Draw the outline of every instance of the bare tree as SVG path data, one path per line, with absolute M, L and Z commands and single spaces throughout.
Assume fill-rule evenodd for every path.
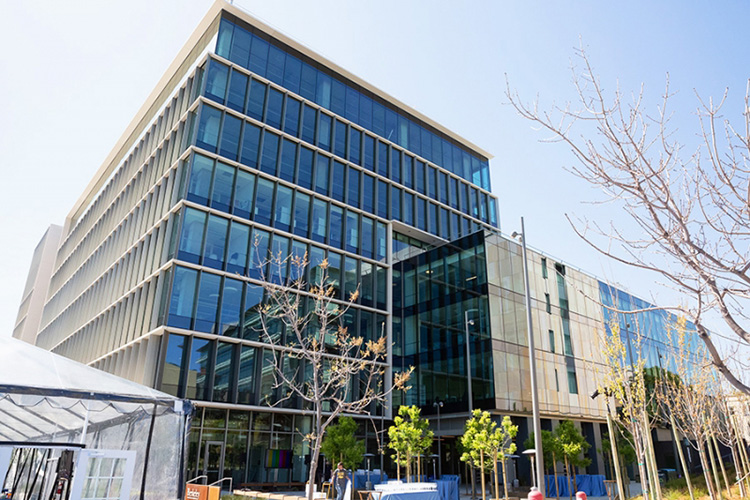
M 561 141 L 570 147 L 579 164 L 572 172 L 602 190 L 608 199 L 619 204 L 638 226 L 634 235 L 611 223 L 608 228 L 585 220 L 572 224 L 576 232 L 599 252 L 622 263 L 659 274 L 690 299 L 688 304 L 674 306 L 696 325 L 698 334 L 708 348 L 712 362 L 734 387 L 749 395 L 750 389 L 728 367 L 704 321 L 708 311 L 717 311 L 742 345 L 750 345 L 750 319 L 744 310 L 750 296 L 750 136 L 750 84 L 745 99 L 744 130 L 737 130 L 719 115 L 727 94 L 717 103 L 698 99 L 698 114 L 700 145 L 694 153 L 685 155 L 682 144 L 673 137 L 670 106 L 669 82 L 653 117 L 643 108 L 644 88 L 628 103 L 618 87 L 609 98 L 583 50 L 578 50 L 583 70 L 574 72 L 577 104 L 540 112 L 537 104 L 525 104 L 507 84 L 506 96 L 517 112 L 551 134 L 550 141 Z M 593 126 L 591 135 L 580 134 L 580 127 Z
M 412 371 L 394 374 L 391 386 L 385 387 L 387 339 L 381 330 L 380 337 L 369 339 L 351 334 L 343 324 L 345 315 L 359 295 L 355 290 L 345 302 L 337 299 L 337 285 L 329 274 L 328 262 L 324 260 L 316 266 L 316 276 L 309 287 L 304 278 L 305 271 L 308 266 L 307 255 L 293 255 L 288 257 L 276 254 L 261 265 L 260 269 L 270 268 L 270 276 L 262 276 L 266 299 L 260 310 L 261 329 L 274 357 L 274 391 L 278 391 L 275 404 L 294 399 L 312 414 L 311 431 L 304 437 L 311 445 L 311 456 L 308 484 L 314 485 L 323 435 L 330 424 L 340 415 L 370 415 L 376 404 L 383 407 L 393 389 L 405 389 Z M 309 487 L 308 499 L 312 500 L 313 488 Z

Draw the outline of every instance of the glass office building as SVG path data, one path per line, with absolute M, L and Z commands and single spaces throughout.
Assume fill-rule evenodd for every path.
M 443 472 L 458 471 L 457 455 L 448 437 L 462 434 L 470 391 L 474 407 L 514 416 L 524 439 L 531 407 L 522 266 L 519 244 L 500 236 L 496 197 L 490 191 L 488 154 L 466 140 L 234 7 L 217 1 L 177 57 L 66 219 L 36 340 L 43 348 L 196 402 L 188 459 L 188 476 L 232 477 L 234 484 L 305 481 L 308 449 L 301 436 L 310 430 L 310 418 L 297 400 L 280 403 L 274 384 L 275 356 L 259 329 L 258 305 L 265 301 L 261 278 L 282 282 L 294 269 L 258 266 L 267 255 L 309 255 L 308 281 L 326 258 L 339 301 L 359 287 L 359 298 L 346 315 L 345 325 L 352 334 L 374 339 L 384 331 L 393 347 L 388 360 L 396 371 L 416 367 L 412 391 L 395 394 L 393 404 L 418 404 L 430 415 L 435 401 L 444 402 L 441 432 L 446 438 Z M 583 300 L 577 289 L 598 297 L 598 279 L 531 251 L 532 307 L 545 426 L 565 417 L 578 420 L 594 451 L 600 446 L 603 403 L 587 397 L 595 389 L 596 336 L 605 329 L 602 306 Z M 378 447 L 368 419 L 360 427 L 371 453 Z M 275 450 L 292 457 L 284 468 L 270 467 Z M 272 326 L 268 333 L 285 345 L 283 329 Z M 590 471 L 602 469 L 600 457 Z M 373 416 L 381 422 L 391 413 Z

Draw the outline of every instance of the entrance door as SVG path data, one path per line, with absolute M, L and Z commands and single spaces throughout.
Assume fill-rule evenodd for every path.
M 224 443 L 221 441 L 208 441 L 205 443 L 204 456 L 204 467 L 203 474 L 207 476 L 207 484 L 211 484 L 219 480 L 224 469 Z
M 135 464 L 136 452 L 131 450 L 107 450 L 83 449 L 79 453 L 74 470 L 70 498 L 81 499 L 114 500 L 126 500 L 130 498 L 132 478 Z

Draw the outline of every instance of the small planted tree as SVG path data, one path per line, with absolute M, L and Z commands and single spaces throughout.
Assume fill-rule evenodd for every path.
M 489 458 L 493 456 L 493 447 L 491 441 L 491 436 L 494 432 L 496 425 L 491 419 L 489 413 L 478 409 L 473 411 L 473 416 L 466 423 L 466 428 L 464 434 L 460 440 L 464 448 L 464 452 L 461 457 L 462 461 L 471 463 L 479 466 L 481 477 L 482 499 L 486 500 L 485 473 L 489 465 L 490 469 Z
M 362 462 L 365 449 L 365 441 L 356 438 L 355 434 L 358 426 L 354 419 L 350 417 L 339 417 L 337 423 L 329 426 L 323 439 L 321 446 L 321 453 L 327 457 L 333 463 L 342 462 L 345 468 L 350 469 L 356 469 Z
M 509 416 L 504 416 L 500 426 L 495 428 L 494 432 L 491 437 L 491 443 L 493 450 L 493 462 L 495 477 L 495 491 L 497 496 L 498 492 L 498 477 L 497 464 L 499 460 L 502 464 L 502 468 L 504 491 L 504 498 L 507 500 L 508 496 L 507 482 L 507 469 L 506 464 L 508 456 L 516 452 L 517 447 L 513 440 L 518 432 L 518 426 L 513 424 Z
M 579 431 L 572 421 L 568 420 L 563 420 L 554 431 L 559 441 L 560 448 L 566 467 L 569 485 L 572 473 L 573 488 L 569 492 L 572 499 L 574 489 L 577 490 L 576 477 L 576 467 L 582 467 L 590 465 L 590 459 L 581 456 L 589 449 L 590 445 Z
M 558 438 L 554 433 L 550 431 L 542 430 L 542 445 L 544 453 L 544 457 L 543 463 L 552 468 L 554 477 L 555 484 L 556 498 L 559 500 L 559 488 L 557 474 L 557 462 L 562 455 Z M 534 449 L 535 445 L 535 437 L 534 432 L 531 432 L 529 436 L 523 443 L 526 449 Z M 540 485 L 540 490 L 544 491 L 544 485 Z
M 411 481 L 412 473 L 421 474 L 419 462 L 419 455 L 431 447 L 434 434 L 429 428 L 429 421 L 421 418 L 421 410 L 415 406 L 400 406 L 399 415 L 394 418 L 394 423 L 388 430 L 389 442 L 388 446 L 395 452 L 392 458 L 397 462 L 397 475 L 400 480 L 400 466 L 405 467 L 407 481 Z M 417 464 L 416 471 L 413 466 L 416 459 Z

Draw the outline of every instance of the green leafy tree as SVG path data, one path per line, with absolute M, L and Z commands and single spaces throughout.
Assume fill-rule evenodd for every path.
M 412 473 L 421 474 L 420 468 L 419 455 L 431 447 L 434 434 L 429 428 L 429 421 L 421 418 L 421 410 L 415 406 L 400 406 L 399 415 L 394 418 L 394 423 L 388 430 L 389 442 L 388 446 L 396 453 L 392 457 L 396 462 L 398 466 L 404 466 L 406 470 L 407 481 L 411 480 Z M 416 471 L 412 465 L 416 458 L 417 463 Z M 400 468 L 397 473 L 400 480 Z
M 559 440 L 555 434 L 550 431 L 542 430 L 542 444 L 544 455 L 544 463 L 551 467 L 554 475 L 556 494 L 557 499 L 559 500 L 559 486 L 557 482 L 557 468 L 556 466 L 558 459 L 562 454 Z M 523 443 L 526 449 L 535 449 L 535 437 L 534 432 L 531 432 L 529 436 Z
M 576 467 L 585 467 L 589 465 L 591 460 L 582 456 L 590 447 L 590 445 L 579 431 L 572 421 L 563 420 L 554 431 L 559 441 L 562 454 L 565 462 L 569 485 L 570 483 L 570 475 L 572 471 L 573 488 L 570 492 L 570 498 L 572 499 L 573 490 L 577 490 L 576 477 Z
M 494 471 L 495 477 L 495 491 L 498 492 L 498 478 L 497 461 L 506 453 L 512 453 L 515 449 L 515 444 L 511 442 L 517 431 L 517 426 L 513 426 L 509 418 L 507 422 L 509 427 L 498 428 L 496 423 L 492 421 L 489 412 L 478 410 L 474 410 L 472 418 L 467 421 L 465 432 L 461 439 L 464 451 L 461 456 L 461 460 L 479 468 L 481 475 L 482 499 L 486 500 L 485 473 Z
M 321 453 L 327 457 L 333 463 L 342 462 L 345 468 L 350 469 L 356 469 L 362 462 L 365 449 L 365 441 L 356 439 L 355 434 L 357 430 L 357 424 L 353 418 L 349 417 L 339 417 L 336 424 L 329 426 L 323 439 L 321 446 Z
M 518 426 L 513 424 L 509 416 L 505 416 L 502 421 L 500 426 L 495 428 L 490 440 L 493 450 L 493 462 L 495 478 L 495 491 L 497 496 L 498 488 L 498 473 L 497 466 L 498 460 L 502 464 L 502 468 L 504 491 L 504 498 L 507 500 L 508 496 L 507 482 L 507 456 L 515 453 L 517 447 L 513 440 L 518 432 Z

